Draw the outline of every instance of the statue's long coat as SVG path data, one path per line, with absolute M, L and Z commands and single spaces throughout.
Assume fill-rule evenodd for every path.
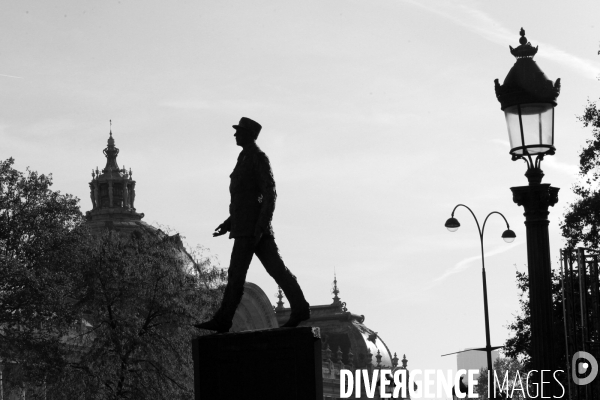
M 276 195 L 275 183 L 269 160 L 265 153 L 260 150 L 254 143 L 243 150 L 238 157 L 237 163 L 231 175 L 230 192 L 231 196 L 230 211 L 230 216 L 224 223 L 230 232 L 230 238 L 253 236 L 260 231 L 264 235 L 273 235 L 272 220 L 275 207 Z

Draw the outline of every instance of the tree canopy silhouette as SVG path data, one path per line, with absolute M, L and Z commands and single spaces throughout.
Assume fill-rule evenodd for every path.
M 78 199 L 50 189 L 52 182 L 51 176 L 29 171 L 23 173 L 13 169 L 13 159 L 0 162 L 0 358 L 4 366 L 4 394 L 26 390 L 28 398 L 61 399 L 187 399 L 193 395 L 193 369 L 191 357 L 191 338 L 201 333 L 192 326 L 214 312 L 222 297 L 225 274 L 198 250 L 187 251 L 178 235 L 169 235 L 160 230 L 140 230 L 127 234 L 106 230 L 100 235 L 93 235 L 87 227 L 78 207 Z

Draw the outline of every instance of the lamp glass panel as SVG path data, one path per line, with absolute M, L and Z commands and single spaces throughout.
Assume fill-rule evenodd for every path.
M 505 109 L 505 114 L 509 135 L 510 144 L 512 149 L 523 146 L 534 146 L 527 148 L 527 152 L 532 155 L 546 152 L 549 146 L 553 146 L 553 116 L 554 108 L 552 104 L 546 103 L 531 103 L 520 105 L 521 117 L 521 121 L 519 119 L 519 105 L 509 107 Z M 520 149 L 513 152 L 520 155 L 525 154 L 525 150 Z M 523 128 L 523 135 L 521 135 L 521 122 Z M 538 147 L 534 145 L 545 145 Z

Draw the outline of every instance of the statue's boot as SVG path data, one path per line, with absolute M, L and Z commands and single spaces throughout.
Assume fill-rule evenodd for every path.
M 308 303 L 305 299 L 302 291 L 294 275 L 286 268 L 288 274 L 283 274 L 275 280 L 282 289 L 290 303 L 291 313 L 289 320 L 281 327 L 296 327 L 303 321 L 310 319 L 310 307 Z
M 242 276 L 238 276 L 230 267 L 228 282 L 225 289 L 223 299 L 220 307 L 211 320 L 199 325 L 206 324 L 207 327 L 199 327 L 202 329 L 207 329 L 216 331 L 220 333 L 228 332 L 232 325 L 234 315 L 243 295 L 243 286 L 245 278 L 245 274 Z

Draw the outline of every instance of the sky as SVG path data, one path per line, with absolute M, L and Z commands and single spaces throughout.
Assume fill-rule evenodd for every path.
M 484 237 L 492 345 L 501 345 L 510 336 L 507 326 L 519 310 L 515 271 L 526 271 L 526 249 L 523 210 L 513 202 L 510 187 L 526 185 L 524 161 L 511 162 L 505 120 L 494 92 L 494 78 L 502 82 L 515 61 L 507 46 L 517 47 L 520 27 L 539 52 L 534 59 L 551 80 L 562 79 L 555 120 L 556 155 L 543 160 L 544 181 L 560 188 L 558 203 L 550 211 L 550 243 L 554 269 L 558 267 L 559 250 L 564 244 L 558 227 L 567 205 L 575 199 L 570 187 L 577 182 L 578 153 L 592 133 L 578 121 L 588 100 L 600 99 L 600 45 L 600 2 L 484 1 L 433 0 L 225 1 L 3 1 L 0 8 L 0 159 L 14 157 L 16 168 L 54 174 L 54 189 L 80 197 L 82 212 L 92 209 L 88 186 L 93 168 L 104 166 L 110 119 L 120 166 L 131 168 L 136 182 L 136 207 L 148 223 L 166 225 L 181 233 L 191 247 L 202 245 L 221 267 L 227 268 L 233 240 L 212 237 L 213 230 L 228 217 L 229 177 L 241 149 L 235 145 L 233 125 L 246 115 L 264 126 L 257 143 L 270 158 L 279 192 L 273 224 L 281 254 L 313 305 L 329 304 L 335 270 L 341 299 L 352 313 L 366 315 L 365 324 L 379 334 L 393 353 L 406 354 L 409 369 L 456 369 L 456 357 L 440 355 L 485 344 L 480 246 L 476 223 L 464 207 L 454 214 L 463 226 L 453 234 L 443 227 L 455 204 L 469 205 L 482 223 L 490 211 L 501 211 L 518 237 L 511 245 L 499 238 L 506 226 L 497 214 L 489 218 Z M 253 260 L 247 280 L 258 284 L 275 304 L 277 287 L 257 260 Z

